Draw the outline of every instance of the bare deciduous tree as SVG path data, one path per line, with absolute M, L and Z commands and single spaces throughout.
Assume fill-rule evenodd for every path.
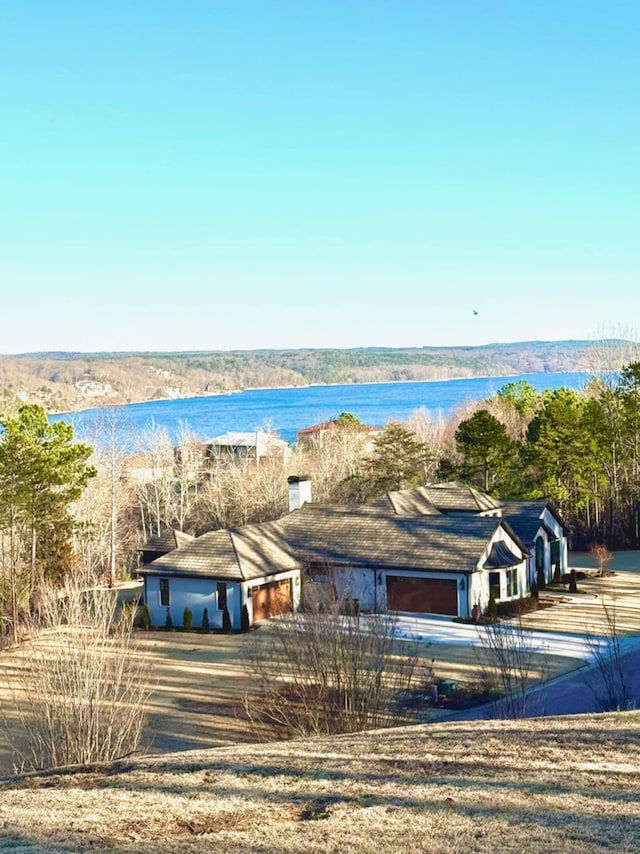
M 520 619 L 512 622 L 496 622 L 478 626 L 479 649 L 484 682 L 493 682 L 502 696 L 494 705 L 496 717 L 512 719 L 518 719 L 531 714 L 533 710 L 529 707 L 528 696 L 534 682 L 543 680 L 545 674 L 540 674 L 535 665 L 536 654 L 532 642 L 531 632 L 525 629 Z M 539 713 L 543 710 L 535 709 Z
M 585 632 L 587 643 L 595 667 L 591 672 L 591 678 L 587 677 L 587 682 L 601 711 L 615 711 L 626 710 L 632 707 L 634 699 L 625 666 L 618 622 L 617 604 L 614 596 L 608 601 L 602 596 L 601 607 L 604 628 L 599 630 L 597 634 L 592 626 L 587 626 Z
M 308 597 L 304 612 L 272 621 L 268 628 L 270 642 L 255 645 L 252 663 L 257 689 L 245 698 L 245 713 L 263 734 L 266 727 L 271 736 L 284 737 L 313 734 L 345 733 L 408 722 L 393 704 L 395 695 L 411 688 L 417 678 L 416 645 L 394 639 L 394 616 L 381 614 L 361 615 L 356 609 L 341 613 L 338 603 L 331 604 L 326 597 L 315 595 Z
M 78 583 L 68 580 L 62 588 L 55 590 L 49 588 L 44 591 L 37 617 L 32 617 L 29 626 L 28 667 L 18 679 L 9 704 L 2 708 L 6 731 L 13 748 L 16 765 L 21 769 L 42 769 L 111 760 L 131 754 L 139 749 L 146 717 L 145 706 L 149 691 L 149 659 L 137 654 L 132 628 L 132 611 L 126 608 L 118 613 L 116 592 L 106 588 L 83 589 Z

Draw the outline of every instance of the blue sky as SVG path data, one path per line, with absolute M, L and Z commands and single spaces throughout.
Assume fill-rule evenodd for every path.
M 1 353 L 47 350 L 157 350 L 449 345 L 537 339 L 588 338 L 619 330 L 633 334 L 640 314 L 640 4 L 634 0 L 503 0 L 108 0 L 0 0 L 0 213 Z

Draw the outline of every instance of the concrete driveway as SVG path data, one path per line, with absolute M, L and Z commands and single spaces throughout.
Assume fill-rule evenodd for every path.
M 454 623 L 448 617 L 416 616 L 398 616 L 396 627 L 397 636 L 403 639 L 424 643 L 472 646 L 479 647 L 483 645 L 482 638 L 487 632 L 486 626 Z M 538 631 L 534 628 L 523 635 L 523 640 L 527 647 L 535 652 L 562 656 L 591 662 L 593 655 L 593 645 L 600 646 L 606 643 L 601 639 L 588 640 L 583 633 L 570 633 L 554 631 Z

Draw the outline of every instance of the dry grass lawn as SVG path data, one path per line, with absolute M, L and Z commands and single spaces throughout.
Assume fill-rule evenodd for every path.
M 382 852 L 514 852 L 526 854 L 640 850 L 640 714 L 619 714 L 510 722 L 447 723 L 378 731 L 367 734 L 189 752 L 57 773 L 0 779 L 0 851 L 26 852 L 208 852 Z
M 149 723 L 145 748 L 152 753 L 158 753 L 216 747 L 256 741 L 257 737 L 237 710 L 245 693 L 252 689 L 254 682 L 247 664 L 247 658 L 253 645 L 269 643 L 269 629 L 260 629 L 247 635 L 187 634 L 176 632 L 139 632 L 140 653 L 151 657 L 154 686 L 149 703 Z M 417 647 L 426 663 L 434 659 L 436 676 L 452 678 L 462 684 L 479 680 L 479 654 L 477 649 L 458 645 L 434 644 Z M 29 667 L 29 643 L 13 651 L 0 655 L 0 702 L 10 695 L 10 685 L 15 683 L 23 669 Z M 531 679 L 548 678 L 581 665 L 581 661 L 561 656 L 535 655 Z M 12 765 L 10 746 L 0 727 L 0 774 L 10 772 Z M 10 723 L 12 717 L 10 705 L 5 708 Z M 432 720 L 443 716 L 435 711 Z
M 522 625 L 530 629 L 568 632 L 579 634 L 608 635 L 608 629 L 606 616 L 602 606 L 603 601 L 614 609 L 617 633 L 621 635 L 640 635 L 640 573 L 617 571 L 615 575 L 601 578 L 591 577 L 577 582 L 578 594 L 571 594 L 567 591 L 556 594 L 565 601 L 559 601 L 552 607 L 523 616 Z

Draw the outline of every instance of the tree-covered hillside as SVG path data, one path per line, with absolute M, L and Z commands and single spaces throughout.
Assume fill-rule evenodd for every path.
M 11 412 L 22 402 L 37 402 L 52 410 L 67 410 L 107 403 L 116 404 L 157 399 L 204 395 L 257 387 L 300 386 L 312 384 L 411 381 L 423 381 L 488 375 L 503 376 L 539 372 L 592 371 L 617 367 L 638 357 L 638 345 L 625 341 L 602 341 L 525 342 L 466 347 L 382 348 L 228 351 L 165 353 L 40 353 L 0 357 L 0 410 Z

